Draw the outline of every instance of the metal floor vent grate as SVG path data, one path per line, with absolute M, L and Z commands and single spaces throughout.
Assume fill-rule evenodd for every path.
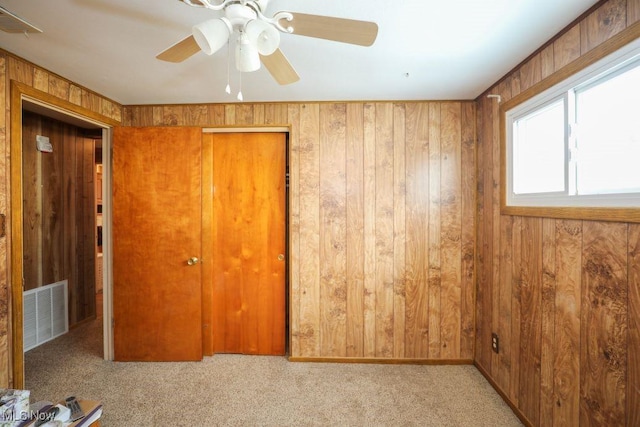
M 42 30 L 41 30 L 23 19 L 10 12 L 4 8 L 0 6 L 0 30 L 10 33 L 42 33 Z
M 55 338 L 68 332 L 68 304 L 67 300 L 68 290 L 68 281 L 66 280 L 24 292 L 23 297 L 23 332 L 24 350 L 25 352 Z

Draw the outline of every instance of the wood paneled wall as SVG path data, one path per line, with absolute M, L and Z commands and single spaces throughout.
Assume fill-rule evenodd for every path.
M 0 164 L 0 211 L 9 218 L 9 80 L 14 79 L 52 95 L 133 126 L 158 126 L 291 125 L 290 198 L 292 305 L 292 354 L 303 357 L 472 358 L 475 349 L 475 362 L 534 425 L 640 425 L 640 226 L 633 224 L 501 216 L 499 209 L 500 182 L 497 101 L 480 97 L 477 102 L 477 193 L 475 181 L 473 103 L 375 103 L 245 104 L 129 107 L 123 117 L 120 105 L 9 54 L 0 54 L 0 66 Z M 490 91 L 508 99 L 555 72 L 640 19 L 639 0 L 611 0 L 562 35 Z M 9 252 L 11 236 L 0 238 L 0 386 L 11 385 L 9 292 Z M 493 330 L 500 335 L 501 354 L 491 353 L 490 335 Z M 477 275 L 477 289 L 474 295 L 474 267 Z M 478 263 L 474 266 L 474 242 Z
M 640 426 L 640 251 L 640 225 L 634 224 L 507 216 L 500 215 L 500 159 L 498 102 L 483 96 L 478 99 L 478 217 L 477 240 L 478 264 L 476 363 L 533 425 L 551 426 L 592 425 Z M 611 0 L 601 4 L 598 8 L 556 39 L 487 93 L 498 94 L 507 100 L 566 66 L 604 41 L 640 20 L 640 0 Z M 499 334 L 500 354 L 491 351 L 491 332 Z
M 291 356 L 301 358 L 377 358 L 455 360 L 472 360 L 474 348 L 474 316 L 475 144 L 475 108 L 473 102 L 247 104 L 125 107 L 124 124 L 130 126 L 239 126 L 290 125 L 290 240 Z
M 95 199 L 95 140 L 83 136 L 81 130 L 74 126 L 31 113 L 25 112 L 23 118 L 23 265 L 24 289 L 28 290 L 67 279 L 69 294 L 69 325 L 73 326 L 81 321 L 95 316 L 95 254 L 96 250 Z M 48 136 L 54 148 L 52 153 L 41 153 L 36 150 L 36 135 Z
M 114 121 L 120 122 L 122 115 L 122 107 L 118 104 L 91 91 L 10 54 L 0 50 L 0 154 L 0 212 L 7 215 L 7 225 L 16 219 L 12 218 L 10 207 L 11 184 L 9 176 L 11 158 L 10 141 L 10 115 L 11 111 L 10 92 L 10 81 L 14 80 L 35 88 L 54 98 L 77 105 L 102 116 L 108 117 Z M 13 385 L 11 356 L 12 350 L 10 333 L 12 326 L 10 309 L 11 279 L 11 229 L 7 227 L 7 236 L 0 239 L 0 387 L 9 387 Z

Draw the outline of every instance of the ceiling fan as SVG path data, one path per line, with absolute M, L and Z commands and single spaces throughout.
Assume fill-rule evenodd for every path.
M 225 12 L 223 17 L 208 20 L 192 27 L 192 34 L 157 55 L 157 59 L 172 62 L 182 62 L 200 51 L 211 55 L 220 49 L 233 38 L 236 44 L 235 52 L 236 68 L 242 72 L 252 72 L 260 68 L 260 62 L 264 65 L 277 82 L 283 86 L 300 80 L 298 75 L 279 47 L 281 33 L 285 33 L 318 38 L 363 46 L 371 46 L 377 37 L 378 27 L 376 23 L 371 22 L 284 11 L 277 12 L 270 18 L 264 14 L 270 0 L 224 0 L 215 4 L 210 0 L 178 0 L 190 6 Z

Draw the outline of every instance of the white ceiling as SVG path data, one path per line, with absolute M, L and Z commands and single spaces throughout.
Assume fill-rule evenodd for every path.
M 283 33 L 280 47 L 301 77 L 300 82 L 280 87 L 264 68 L 241 76 L 244 101 L 403 100 L 473 99 L 590 7 L 598 0 L 271 0 L 266 15 L 282 10 L 371 21 L 379 25 L 378 38 L 372 47 L 362 47 Z M 227 81 L 227 51 L 223 49 L 212 56 L 200 52 L 182 63 L 174 64 L 154 59 L 158 53 L 190 34 L 192 26 L 209 18 L 219 16 L 219 12 L 188 6 L 177 0 L 0 0 L 0 5 L 43 30 L 42 34 L 23 35 L 0 32 L 0 47 L 60 75 L 125 105 L 150 104 L 237 102 L 238 75 L 232 67 L 231 82 L 234 92 L 231 96 L 224 92 Z

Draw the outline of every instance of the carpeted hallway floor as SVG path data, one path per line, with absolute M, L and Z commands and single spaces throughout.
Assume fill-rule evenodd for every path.
M 70 395 L 103 401 L 104 406 L 103 427 L 162 426 L 482 426 L 521 426 L 520 421 L 473 366 L 431 366 L 293 363 L 282 357 L 219 355 L 194 363 L 118 363 L 102 361 L 102 320 L 76 328 L 65 336 L 30 351 L 25 355 L 26 386 L 31 390 L 32 401 L 61 399 Z

